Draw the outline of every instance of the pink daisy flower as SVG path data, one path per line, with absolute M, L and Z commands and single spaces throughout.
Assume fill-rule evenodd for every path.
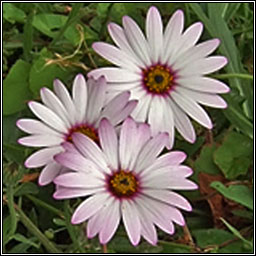
M 172 148 L 174 140 L 174 126 L 184 138 L 192 144 L 196 138 L 194 129 L 188 116 L 210 130 L 213 126 L 210 118 L 206 112 L 200 105 L 218 108 L 226 108 L 227 104 L 217 93 L 228 93 L 230 88 L 220 81 L 204 76 L 220 69 L 227 64 L 227 59 L 222 56 L 209 56 L 220 44 L 220 39 L 213 39 L 196 45 L 203 31 L 203 25 L 200 21 L 192 25 L 183 32 L 184 26 L 184 16 L 183 11 L 179 10 L 175 12 L 169 21 L 164 32 L 160 14 L 156 7 L 151 7 L 147 13 L 146 24 L 146 38 L 137 24 L 128 16 L 123 16 L 123 28 L 116 24 L 110 22 L 108 29 L 110 36 L 118 47 L 102 42 L 93 43 L 93 48 L 97 53 L 118 67 L 105 67 L 94 70 L 89 73 L 89 77 L 97 78 L 104 75 L 110 84 L 109 91 L 112 96 L 121 91 L 130 90 L 132 99 L 138 99 L 139 103 L 131 115 L 136 121 L 147 122 L 151 125 L 153 134 L 160 132 L 168 132 L 170 137 L 167 147 Z
M 117 135 L 115 129 L 105 117 L 100 123 L 98 133 L 101 146 L 79 132 L 72 135 L 73 144 L 67 142 L 62 145 L 67 150 L 54 157 L 57 162 L 74 171 L 60 175 L 53 181 L 57 185 L 54 198 L 63 199 L 87 196 L 74 212 L 71 220 L 73 224 L 78 224 L 88 220 L 87 227 L 87 235 L 90 239 L 98 234 L 100 242 L 104 244 L 108 243 L 115 233 L 120 223 L 121 218 L 131 243 L 135 246 L 138 244 L 142 235 L 150 243 L 154 245 L 157 243 L 157 237 L 156 226 L 170 234 L 174 234 L 174 223 L 184 225 L 185 221 L 179 209 L 191 211 L 191 206 L 188 201 L 173 190 L 189 190 L 198 188 L 196 184 L 186 178 L 192 174 L 191 168 L 181 164 L 185 160 L 186 156 L 183 152 L 175 151 L 159 156 L 168 139 L 168 133 L 159 133 L 153 137 L 148 124 L 138 124 L 131 118 L 127 118 L 121 126 L 120 135 Z
M 42 88 L 40 92 L 43 104 L 33 101 L 29 102 L 28 106 L 31 110 L 40 120 L 30 119 L 21 119 L 17 121 L 17 126 L 22 130 L 30 135 L 19 139 L 18 142 L 24 146 L 35 147 L 44 147 L 31 155 L 25 162 L 26 168 L 36 168 L 45 166 L 42 171 L 39 177 L 39 185 L 47 185 L 59 174 L 62 168 L 59 164 L 54 161 L 53 156 L 63 151 L 61 144 L 66 141 L 72 142 L 72 133 L 79 132 L 98 142 L 98 126 L 101 118 L 106 117 L 110 119 L 112 124 L 116 126 L 128 116 L 137 104 L 136 100 L 129 101 L 130 93 L 125 91 L 114 98 L 106 105 L 107 89 L 107 85 L 105 80 L 102 76 L 98 80 L 90 79 L 86 82 L 82 74 L 78 74 L 74 80 L 71 97 L 68 91 L 61 81 L 57 80 L 54 81 L 54 92 L 46 88 Z

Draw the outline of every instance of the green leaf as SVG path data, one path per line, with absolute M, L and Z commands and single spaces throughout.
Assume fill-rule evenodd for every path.
M 162 248 L 161 253 L 170 253 L 174 254 L 184 253 L 188 253 L 188 254 L 192 252 L 192 250 L 188 245 L 171 242 L 163 241 L 158 241 L 158 242 L 161 246 L 163 249 Z
M 96 11 L 98 15 L 98 16 L 102 18 L 102 17 L 105 18 L 108 12 L 109 8 L 109 6 L 112 4 L 110 3 L 99 3 L 98 2 Z
M 220 172 L 213 160 L 213 154 L 215 151 L 217 147 L 216 148 L 216 144 L 212 144 L 214 145 L 204 145 L 202 149 L 201 150 L 200 155 L 195 162 L 194 165 L 195 174 L 202 172 L 210 174 L 219 174 Z
M 31 182 L 27 182 L 20 185 L 20 186 L 15 189 L 14 196 L 21 196 L 29 194 L 37 194 L 39 191 L 39 189 L 37 185 Z
M 211 245 L 215 245 L 217 246 L 226 241 L 230 240 L 234 238 L 234 235 L 224 230 L 220 229 L 201 229 L 197 230 L 192 230 L 192 235 L 195 237 L 196 243 L 199 247 L 204 248 Z
M 11 236 L 10 232 L 11 226 L 11 217 L 9 214 L 8 216 L 4 218 L 3 223 L 2 235 L 3 237 L 3 246 L 9 242 Z
M 253 247 L 253 246 L 252 242 L 249 241 L 244 238 L 237 229 L 228 223 L 225 219 L 221 218 L 220 218 L 221 220 L 228 228 L 234 235 L 243 241 L 246 245 L 250 246 L 251 250 Z
M 35 243 L 30 239 L 27 238 L 21 234 L 18 234 L 18 233 L 14 235 L 13 234 L 12 239 L 16 239 L 15 240 L 20 242 L 24 244 L 27 244 L 36 248 L 40 248 L 40 245 L 39 245 Z
M 59 32 L 58 31 L 60 28 L 64 26 L 67 21 L 68 17 L 62 15 L 56 14 L 48 14 L 42 13 L 44 14 L 39 14 L 34 16 L 33 23 L 32 23 L 34 27 L 42 33 L 52 38 L 56 37 L 57 36 Z
M 44 87 L 52 88 L 54 79 L 66 80 L 69 76 L 71 71 L 65 70 L 57 65 L 58 64 L 45 65 L 47 60 L 47 59 L 51 59 L 54 58 L 52 53 L 50 52 L 45 48 L 44 47 L 40 53 L 40 57 L 34 62 L 30 72 L 29 77 L 30 88 L 36 97 L 37 96 L 41 88 Z
M 242 132 L 252 139 L 253 139 L 253 124 L 245 115 L 243 111 L 241 106 L 240 106 L 239 102 L 236 101 L 236 99 L 233 94 L 230 94 L 226 95 L 222 95 L 222 96 L 226 101 L 228 104 L 228 108 L 223 110 L 223 112 L 227 119 L 236 127 Z
M 26 103 L 30 98 L 31 97 L 28 84 L 28 80 L 29 72 L 31 67 L 30 64 L 22 60 L 18 60 L 12 67 L 8 74 L 3 83 L 3 114 L 6 115 L 14 114 L 14 113 L 18 112 L 26 107 Z
M 25 12 L 15 6 L 14 4 L 10 3 L 3 3 L 3 15 L 4 19 L 5 19 L 9 22 L 13 24 L 16 22 L 23 23 L 25 22 L 26 15 Z
M 239 176 L 247 173 L 248 169 L 252 163 L 253 144 L 252 140 L 245 136 L 236 132 L 230 132 L 226 138 L 221 146 L 215 151 L 214 156 L 214 160 L 221 170 L 227 179 L 234 179 Z
M 224 17 L 226 22 L 230 22 L 228 21 L 231 20 L 235 15 L 242 3 L 229 3 L 229 5 L 226 12 Z
M 221 38 L 221 44 L 219 50 L 222 54 L 228 58 L 229 62 L 225 69 L 229 73 L 246 73 L 240 61 L 240 57 L 239 52 L 236 46 L 234 38 L 225 21 L 221 16 L 222 7 L 218 4 L 208 3 L 209 19 L 206 15 L 198 3 L 189 3 L 189 5 L 204 24 L 209 33 L 213 37 Z M 246 114 L 251 118 L 253 117 L 253 94 L 251 88 L 251 83 L 247 81 L 243 81 L 243 85 L 240 80 L 236 78 L 228 79 L 232 88 L 238 88 L 242 96 L 245 96 L 246 100 L 244 109 Z M 225 114 L 227 118 L 228 118 L 228 114 Z
M 78 19 L 80 18 L 79 13 L 80 10 L 83 5 L 83 3 L 77 3 L 73 5 L 72 10 L 69 15 L 68 18 L 63 26 L 60 30 L 58 34 L 56 35 L 51 43 L 51 45 L 57 44 L 56 43 L 64 34 L 67 29 L 71 27 L 70 26 L 77 22 Z
M 57 225 L 58 226 L 66 226 L 66 221 L 62 219 L 58 218 L 53 218 L 53 223 Z
M 229 199 L 239 203 L 244 206 L 245 206 L 251 210 L 253 210 L 253 193 L 247 186 L 243 185 L 231 185 L 228 187 L 227 187 L 220 182 L 216 181 L 215 181 L 211 183 L 211 187 L 215 189 L 219 192 L 224 196 Z
M 28 14 L 27 20 L 24 26 L 23 43 L 24 56 L 26 61 L 30 61 L 31 57 L 31 53 L 33 46 L 33 28 L 32 24 L 34 16 L 34 11 L 33 9 L 29 15 Z

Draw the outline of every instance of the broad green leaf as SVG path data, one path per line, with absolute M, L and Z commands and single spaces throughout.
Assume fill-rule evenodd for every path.
M 62 15 L 56 14 L 49 14 L 43 13 L 34 16 L 33 23 L 32 23 L 35 28 L 44 34 L 48 36 L 53 38 L 57 36 L 58 34 L 58 30 L 65 25 L 66 21 L 67 21 L 68 17 Z
M 47 87 L 52 88 L 54 79 L 59 79 L 65 81 L 70 75 L 70 71 L 67 70 L 55 64 L 46 65 L 47 60 L 55 58 L 51 52 L 49 52 L 45 47 L 40 53 L 40 57 L 34 62 L 30 72 L 29 77 L 30 88 L 34 95 L 38 95 L 39 91 L 42 87 Z
M 20 186 L 16 188 L 14 195 L 15 196 L 21 196 L 29 194 L 37 194 L 39 191 L 39 189 L 37 185 L 31 182 L 27 182 L 20 185 Z
M 245 175 L 247 173 L 248 169 L 252 163 L 253 144 L 252 140 L 245 136 L 236 132 L 230 132 L 226 138 L 221 146 L 215 151 L 214 156 L 214 161 L 221 170 L 225 176 L 225 177 L 229 179 L 233 179 L 241 175 Z
M 195 241 L 198 246 L 202 248 L 204 248 L 210 245 L 218 245 L 226 241 L 234 238 L 234 235 L 229 232 L 226 231 L 221 229 L 201 229 L 197 230 L 192 230 L 192 234 L 195 238 Z
M 197 159 L 194 164 L 194 168 L 196 176 L 198 175 L 198 173 L 202 172 L 210 174 L 219 174 L 220 172 L 213 160 L 213 154 L 215 151 L 217 147 L 216 148 L 216 144 L 212 144 L 214 145 L 205 145 L 201 150 L 200 155 Z
M 224 196 L 229 199 L 239 203 L 244 206 L 245 206 L 251 210 L 253 210 L 253 193 L 247 186 L 243 185 L 231 185 L 227 187 L 220 182 L 216 181 L 215 181 L 211 183 L 211 187 L 215 189 L 219 192 Z
M 6 115 L 10 115 L 15 113 L 18 112 L 26 107 L 26 102 L 30 99 L 31 95 L 29 90 L 28 81 L 29 73 L 31 68 L 30 64 L 22 60 L 18 60 L 12 67 L 7 76 L 4 80 L 3 85 L 3 114 Z
M 221 218 L 220 218 L 221 220 L 228 228 L 232 233 L 246 244 L 250 246 L 251 250 L 253 247 L 253 246 L 252 242 L 249 241 L 244 238 L 237 229 L 227 222 L 225 219 Z
M 103 17 L 104 19 L 107 15 L 109 8 L 112 3 L 99 3 L 98 2 L 96 11 L 98 16 L 102 18 Z
M 26 15 L 24 11 L 16 7 L 14 4 L 10 3 L 3 3 L 3 15 L 4 19 L 5 19 L 9 22 L 13 24 L 16 22 L 23 23 L 25 22 Z
M 13 234 L 12 239 L 16 239 L 15 240 L 25 244 L 27 244 L 36 248 L 38 248 L 41 246 L 35 243 L 30 239 L 27 238 L 21 234 L 18 233 L 14 235 Z

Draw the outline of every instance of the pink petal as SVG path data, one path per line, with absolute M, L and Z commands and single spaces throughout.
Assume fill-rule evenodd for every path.
M 47 164 L 41 172 L 39 177 L 38 182 L 40 186 L 44 186 L 47 185 L 52 182 L 57 175 L 59 175 L 60 172 L 62 167 L 58 163 L 54 162 L 50 162 L 52 163 Z

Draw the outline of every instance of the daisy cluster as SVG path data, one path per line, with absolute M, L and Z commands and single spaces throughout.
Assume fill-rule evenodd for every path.
M 54 182 L 56 186 L 54 199 L 86 198 L 75 211 L 71 220 L 74 225 L 87 221 L 87 235 L 90 239 L 98 234 L 100 242 L 104 244 L 108 243 L 115 233 L 121 220 L 132 244 L 137 245 L 142 237 L 154 246 L 157 242 L 156 226 L 169 234 L 174 234 L 174 223 L 182 226 L 186 223 L 180 210 L 191 211 L 192 207 L 184 197 L 178 194 L 176 190 L 194 190 L 198 186 L 188 178 L 194 172 L 183 163 L 187 156 L 182 151 L 169 151 L 162 155 L 163 148 L 172 149 L 175 136 L 175 128 L 188 142 L 195 143 L 196 135 L 190 117 L 208 129 L 212 129 L 212 122 L 202 105 L 218 108 L 226 108 L 226 103 L 217 93 L 226 93 L 230 90 L 223 82 L 204 76 L 220 69 L 228 63 L 224 56 L 209 56 L 221 44 L 217 38 L 197 44 L 203 30 L 203 23 L 195 23 L 184 31 L 184 14 L 180 9 L 174 13 L 164 31 L 160 14 L 155 7 L 150 7 L 146 19 L 146 37 L 134 20 L 127 16 L 123 17 L 123 27 L 113 23 L 108 24 L 109 33 L 116 46 L 102 42 L 93 43 L 93 48 L 97 53 L 118 67 L 103 67 L 89 72 L 87 82 L 81 73 L 74 78 L 71 95 L 63 82 L 54 80 L 54 91 L 43 87 L 40 92 L 42 103 L 32 101 L 27 105 L 38 119 L 19 119 L 16 126 L 30 135 L 19 139 L 19 143 L 26 146 L 42 148 L 29 156 L 25 163 L 26 168 L 44 167 L 38 179 L 41 186 Z

